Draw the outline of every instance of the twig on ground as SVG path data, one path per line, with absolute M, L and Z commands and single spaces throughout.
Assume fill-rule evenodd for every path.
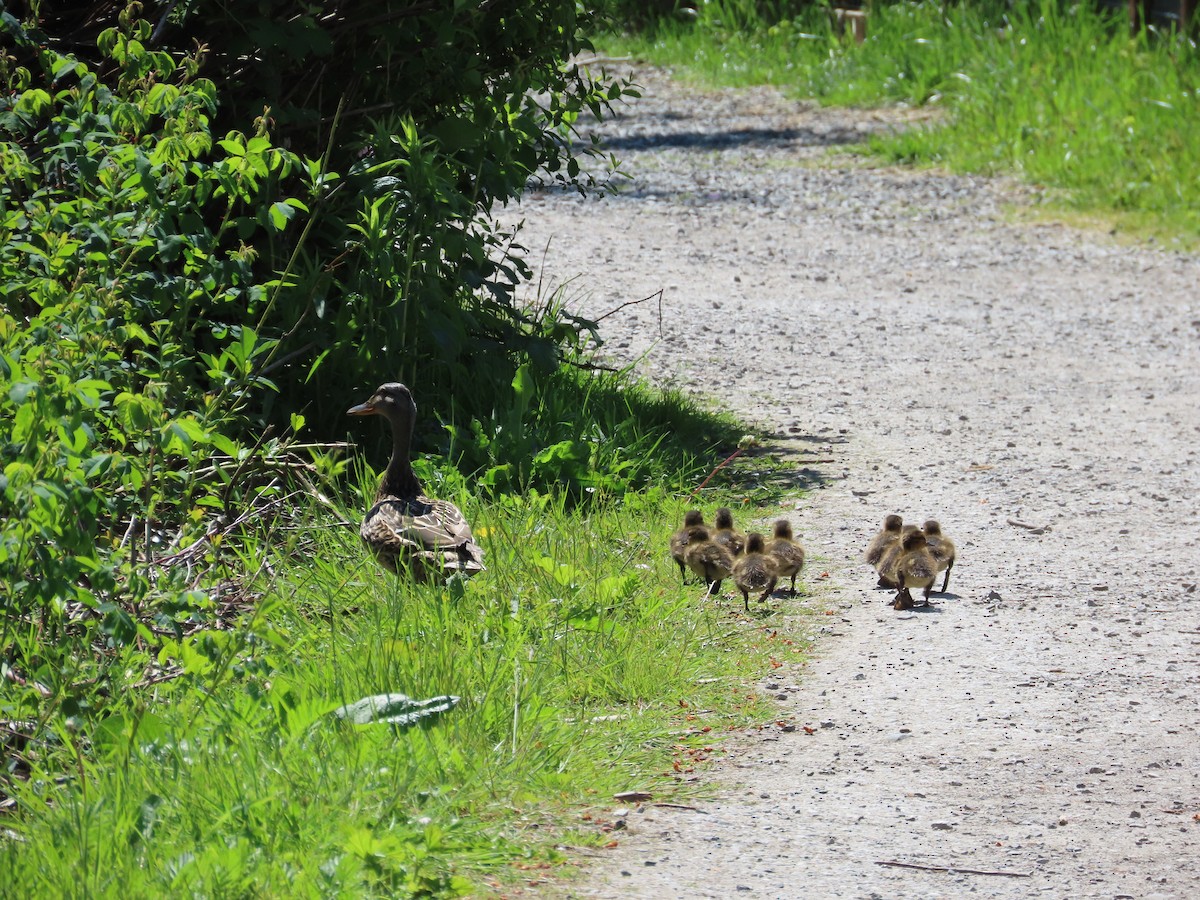
M 758 445 L 758 441 L 751 435 L 747 435 L 742 438 L 736 450 L 714 468 L 699 486 L 689 495 L 689 499 L 697 496 L 721 468 L 726 466 L 747 449 Z
M 1010 518 L 1006 520 L 1010 525 L 1028 530 L 1034 534 L 1041 534 L 1050 529 L 1049 526 L 1041 526 L 1028 523 Z
M 990 870 L 980 870 L 953 866 L 931 865 L 926 865 L 896 861 L 876 861 L 876 865 L 906 868 L 918 870 L 951 873 L 957 873 L 1022 878 L 1032 877 L 1032 873 L 998 871 Z
M 640 304 L 656 298 L 657 296 L 658 302 L 659 336 L 663 337 L 662 324 L 662 305 L 664 289 L 660 288 L 657 292 L 640 299 L 625 302 L 612 309 L 593 320 L 593 324 L 598 324 L 610 316 L 621 310 L 630 306 Z
M 692 811 L 704 814 L 708 814 L 706 811 L 693 806 L 671 803 L 661 802 L 651 804 L 652 806 L 666 808 Z

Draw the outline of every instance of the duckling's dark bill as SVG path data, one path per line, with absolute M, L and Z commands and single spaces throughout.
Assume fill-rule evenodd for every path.
M 347 415 L 367 415 L 376 413 L 376 409 L 368 402 L 364 402 L 353 407 L 347 410 Z

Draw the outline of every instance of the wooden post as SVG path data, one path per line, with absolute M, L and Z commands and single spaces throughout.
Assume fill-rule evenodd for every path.
M 860 44 L 864 42 L 867 34 L 867 24 L 868 10 L 865 5 L 861 8 L 852 8 L 841 6 L 836 6 L 831 10 L 835 33 L 839 36 L 844 35 L 848 26 L 856 42 Z

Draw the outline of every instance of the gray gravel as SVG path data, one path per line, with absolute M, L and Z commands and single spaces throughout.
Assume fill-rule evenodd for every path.
M 1004 182 L 880 167 L 838 149 L 872 131 L 912 123 L 913 112 L 825 111 L 786 100 L 770 90 L 699 92 L 643 70 L 647 97 L 601 131 L 636 178 L 622 196 L 594 202 L 556 193 L 531 194 L 512 215 L 525 218 L 524 241 L 547 286 L 569 280 L 573 306 L 594 316 L 664 288 L 661 324 L 656 301 L 630 307 L 604 320 L 607 352 L 638 363 L 647 377 L 715 399 L 757 423 L 791 449 L 796 482 L 814 487 L 796 509 L 766 510 L 763 519 L 790 514 L 811 555 L 809 604 L 826 604 L 836 612 L 808 668 L 784 674 L 780 715 L 806 728 L 745 738 L 709 774 L 718 796 L 695 811 L 646 805 L 629 810 L 619 846 L 594 861 L 580 881 L 550 892 L 577 897 L 961 897 L 1182 898 L 1200 896 L 1200 781 L 1197 455 L 1200 420 L 1200 259 L 1182 253 L 1121 246 L 1107 236 L 1010 215 L 1030 195 Z M 917 522 L 936 516 L 961 550 L 949 589 L 929 610 L 894 613 L 860 553 L 890 511 Z M 950 872 L 877 865 L 884 861 L 950 868 Z

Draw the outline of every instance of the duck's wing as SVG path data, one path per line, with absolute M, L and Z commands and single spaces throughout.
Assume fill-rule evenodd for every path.
M 805 559 L 804 551 L 799 544 L 785 539 L 778 539 L 768 547 L 769 555 L 775 558 L 782 574 L 789 575 L 794 571 L 798 572 L 803 566 Z
M 895 533 L 883 531 L 875 536 L 872 540 L 865 555 L 867 563 L 873 566 L 877 566 L 891 544 L 895 539 Z
M 472 573 L 484 570 L 482 548 L 474 541 L 470 526 L 460 510 L 452 502 L 419 496 L 414 498 L 382 497 L 371 507 L 360 529 L 361 536 L 381 557 L 388 556 L 394 559 L 411 558 L 429 566 Z

